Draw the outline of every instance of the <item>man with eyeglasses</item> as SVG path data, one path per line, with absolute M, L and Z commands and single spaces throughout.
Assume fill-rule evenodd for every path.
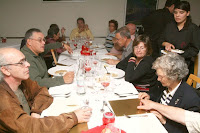
M 1 48 L 0 51 L 0 133 L 7 132 L 14 132 L 25 133 L 29 132 L 34 133 L 40 133 L 45 132 L 52 133 L 69 132 L 70 129 L 78 123 L 87 122 L 91 115 L 91 108 L 83 109 L 78 109 L 71 113 L 64 113 L 58 116 L 52 116 L 40 118 L 40 113 L 51 105 L 53 98 L 50 96 L 46 87 L 40 87 L 36 81 L 32 81 L 29 77 L 29 70 L 30 64 L 27 62 L 23 53 L 16 49 L 12 48 Z
M 131 53 L 132 53 L 133 50 L 132 49 L 133 40 L 131 40 L 131 37 L 129 29 L 125 26 L 123 27 L 122 27 L 116 31 L 115 36 L 114 42 L 121 47 L 123 47 L 123 50 L 122 55 L 119 55 L 115 56 L 119 59 L 118 60 L 112 59 L 107 60 L 107 63 L 111 65 L 115 65 L 119 63 L 121 59 L 122 60 L 126 58 L 124 57 L 126 57 Z
M 25 55 L 27 60 L 30 64 L 31 65 L 29 69 L 30 73 L 30 78 L 33 80 L 37 81 L 40 86 L 51 87 L 61 85 L 66 83 L 68 84 L 73 82 L 74 78 L 74 72 L 70 72 L 66 73 L 63 77 L 55 77 L 53 78 L 49 77 L 46 64 L 44 60 L 43 56 L 52 49 L 60 48 L 62 46 L 66 49 L 67 49 L 70 54 L 72 51 L 72 50 L 69 46 L 69 45 L 63 43 L 63 44 L 58 42 L 46 45 L 45 46 L 45 41 L 43 33 L 38 29 L 33 28 L 28 30 L 25 35 L 26 44 L 21 50 L 24 55 Z

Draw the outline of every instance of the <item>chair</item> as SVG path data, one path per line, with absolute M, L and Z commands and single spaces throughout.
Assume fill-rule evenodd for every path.
M 197 55 L 194 60 L 194 75 L 197 76 L 198 70 L 198 55 Z M 193 84 L 193 88 L 195 86 L 196 89 L 196 84 L 198 83 L 194 82 Z
M 57 52 L 53 50 L 55 49 L 51 49 L 51 54 L 52 54 L 55 65 L 57 65 L 58 64 L 55 52 Z
M 68 66 L 67 65 L 63 64 L 57 62 L 58 55 L 56 51 L 53 49 L 51 49 L 51 53 L 56 67 L 56 65 L 64 66 Z
M 193 88 L 196 88 L 196 83 L 200 83 L 200 78 L 194 75 L 195 74 L 190 74 L 189 78 L 187 80 L 187 84 L 189 84 L 191 86 L 193 83 Z

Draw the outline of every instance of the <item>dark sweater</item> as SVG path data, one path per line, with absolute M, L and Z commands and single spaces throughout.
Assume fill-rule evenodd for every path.
M 157 77 L 155 73 L 155 70 L 152 69 L 152 64 L 154 60 L 153 59 L 151 56 L 145 56 L 136 67 L 136 64 L 133 62 L 128 62 L 130 58 L 130 57 L 134 57 L 133 54 L 132 52 L 129 56 L 128 56 L 123 60 L 118 63 L 116 67 L 125 71 L 125 80 L 131 83 L 135 86 L 147 86 L 145 87 L 149 88 L 149 92 L 146 93 L 149 93 L 151 96 L 153 93 L 154 97 L 156 94 L 156 98 L 160 93 L 160 91 L 158 95 L 157 92 Z

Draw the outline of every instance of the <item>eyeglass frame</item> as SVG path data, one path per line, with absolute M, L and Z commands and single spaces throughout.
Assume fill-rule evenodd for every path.
M 1 65 L 0 67 L 4 66 L 13 65 L 21 65 L 23 67 L 26 65 L 24 64 L 28 62 L 26 59 L 26 58 L 22 59 L 21 61 L 17 63 L 9 64 Z
M 44 37 L 43 39 L 41 38 L 40 40 L 32 38 L 27 38 L 29 39 L 37 41 L 41 43 L 42 43 L 43 40 L 46 44 L 46 39 Z

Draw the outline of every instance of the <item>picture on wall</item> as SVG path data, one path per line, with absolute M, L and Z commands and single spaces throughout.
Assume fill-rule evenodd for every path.
M 127 0 L 126 11 L 126 24 L 129 23 L 133 23 L 137 25 L 140 25 L 143 18 L 144 17 L 153 11 L 157 10 L 156 9 L 157 0 Z

